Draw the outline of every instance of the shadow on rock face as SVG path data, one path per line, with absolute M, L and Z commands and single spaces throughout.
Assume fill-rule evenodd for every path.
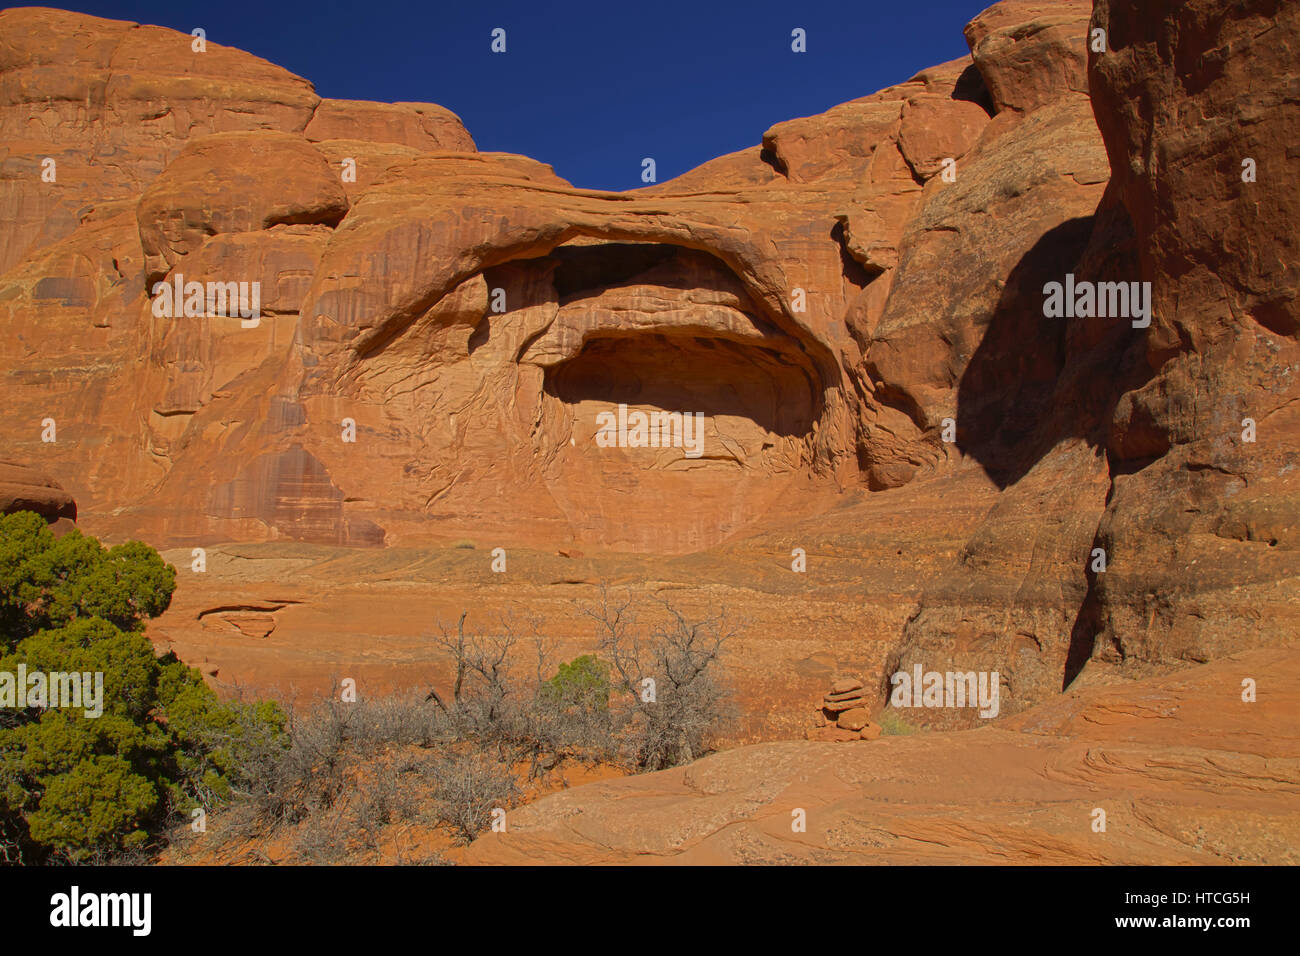
M 789 365 L 778 352 L 717 339 L 695 338 L 682 339 L 652 334 L 629 338 L 596 339 L 588 343 L 577 357 L 551 370 L 546 379 L 546 392 L 573 407 L 589 402 L 600 406 L 643 405 L 672 412 L 700 413 L 709 419 L 725 418 L 747 420 L 765 431 L 795 439 L 810 433 L 820 400 L 805 370 Z
M 1131 224 L 1123 208 L 1105 199 L 1095 216 L 1072 219 L 1046 232 L 1010 273 L 985 335 L 961 378 L 958 389 L 957 444 L 964 453 L 974 457 L 1001 488 L 1015 484 L 1059 443 L 1070 438 L 1082 438 L 1098 449 L 1105 448 L 1115 407 L 1121 395 L 1148 380 L 1152 370 L 1142 359 L 1145 330 L 1133 328 L 1131 319 L 1123 317 L 1055 318 L 1044 316 L 1044 286 L 1073 274 L 1077 282 L 1134 282 L 1139 276 Z
M 1069 433 L 1070 423 L 1051 413 L 1051 401 L 1065 364 L 1066 320 L 1044 318 L 1042 286 L 1073 271 L 1086 248 L 1093 224 L 1093 217 L 1072 219 L 1046 232 L 1010 273 L 984 337 L 961 378 L 958 389 L 957 444 L 963 453 L 973 456 L 1002 488 L 1015 483 L 1052 447 Z M 1057 427 L 1043 428 L 1048 422 Z

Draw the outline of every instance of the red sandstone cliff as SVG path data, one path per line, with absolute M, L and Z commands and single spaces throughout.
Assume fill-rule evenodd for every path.
M 87 531 L 182 546 L 275 540 L 394 549 L 471 537 L 513 547 L 688 556 L 655 572 L 691 580 L 710 562 L 732 585 L 760 591 L 797 542 L 853 567 L 805 586 L 796 617 L 822 614 L 822 644 L 878 642 L 863 667 L 879 675 L 918 663 L 1000 671 L 1008 713 L 1052 697 L 1066 684 L 1190 663 L 1293 637 L 1296 587 L 1296 155 L 1296 5 L 1277 3 L 1004 0 L 966 26 L 971 57 L 925 70 L 900 85 L 755 134 L 755 145 L 654 187 L 618 194 L 576 189 L 524 156 L 478 153 L 459 119 L 436 105 L 320 100 L 306 81 L 252 56 L 161 29 L 36 8 L 0 12 L 0 220 L 0 365 L 5 374 L 7 456 L 50 472 L 78 501 Z M 705 454 L 596 446 L 597 412 L 618 405 L 703 412 Z M 1042 290 L 1069 275 L 1081 282 L 1151 282 L 1151 326 L 1111 318 L 1046 319 Z M 259 281 L 261 318 L 155 315 L 151 286 L 185 281 Z M 1106 31 L 1105 52 L 1090 51 L 1090 28 Z M 57 442 L 40 440 L 45 418 L 57 421 Z

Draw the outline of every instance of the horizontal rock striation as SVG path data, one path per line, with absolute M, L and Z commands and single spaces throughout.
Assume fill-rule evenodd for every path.
M 0 12 L 0 219 L 0 358 L 7 406 L 0 433 L 12 457 L 59 476 L 91 532 L 186 548 L 228 541 L 415 548 L 472 538 L 499 546 L 683 556 L 718 548 L 790 548 L 785 531 L 803 519 L 908 515 L 897 542 L 942 542 L 931 556 L 899 547 L 853 554 L 898 595 L 883 662 L 873 658 L 861 710 L 879 713 L 894 670 L 998 672 L 1003 715 L 1040 703 L 1068 687 L 1208 660 L 1296 634 L 1297 205 L 1295 163 L 1297 7 L 1272 1 L 1003 0 L 966 25 L 970 54 L 824 112 L 755 131 L 755 144 L 666 182 L 622 193 L 577 189 L 531 158 L 479 151 L 455 114 L 433 104 L 320 100 L 307 81 L 250 55 L 172 31 L 33 7 Z M 1045 307 L 1049 287 L 1103 289 L 1126 309 L 1151 298 L 1143 315 Z M 958 728 L 980 720 L 972 710 L 911 714 L 921 723 Z M 843 528 L 853 542 L 884 542 L 885 530 Z M 41 440 L 44 420 L 57 422 L 57 442 Z

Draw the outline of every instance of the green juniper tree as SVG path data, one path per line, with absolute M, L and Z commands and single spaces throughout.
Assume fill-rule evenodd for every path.
M 40 515 L 22 512 L 0 517 L 0 683 L 22 672 L 102 674 L 101 714 L 87 708 L 20 706 L 22 699 L 0 709 L 0 859 L 13 863 L 101 860 L 150 845 L 174 814 L 224 801 L 238 781 L 241 753 L 280 744 L 284 736 L 284 714 L 271 703 L 227 705 L 219 702 L 198 673 L 169 654 L 159 657 L 144 633 L 144 621 L 167 610 L 175 585 L 175 571 L 151 548 L 137 541 L 106 548 L 76 529 L 56 539 Z

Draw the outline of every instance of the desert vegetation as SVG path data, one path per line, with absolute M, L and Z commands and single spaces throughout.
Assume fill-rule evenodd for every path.
M 144 633 L 144 621 L 165 611 L 175 586 L 175 572 L 150 547 L 135 541 L 108 548 L 75 530 L 56 539 L 43 518 L 28 511 L 0 517 L 0 859 L 9 863 L 100 862 L 147 850 L 173 818 L 232 798 L 248 755 L 283 737 L 285 714 L 272 702 L 222 704 L 195 671 L 169 655 L 158 656 Z M 56 674 L 101 680 L 96 694 L 87 686 L 77 707 L 47 706 Z
M 602 587 L 598 600 L 581 609 L 593 623 L 595 652 L 558 662 L 537 622 L 502 619 L 492 628 L 473 627 L 468 611 L 430 637 L 448 655 L 451 676 L 445 686 L 352 700 L 341 687 L 304 707 L 286 706 L 285 732 L 271 747 L 245 748 L 240 780 L 202 839 L 183 827 L 173 835 L 184 850 L 197 853 L 223 847 L 252 858 L 287 858 L 319 863 L 380 859 L 403 863 L 441 863 L 431 846 L 470 842 L 528 794 L 549 787 L 571 766 L 601 766 L 623 774 L 656 770 L 701 757 L 732 714 L 719 657 L 732 630 L 723 613 L 693 618 L 664 600 L 642 608 Z M 236 738 L 264 740 L 253 726 L 236 731 Z
M 0 858 L 9 863 L 98 862 L 151 859 L 166 848 L 183 856 L 214 854 L 256 860 L 439 862 L 429 845 L 470 842 L 526 795 L 552 785 L 567 766 L 600 766 L 627 773 L 657 770 L 701 757 L 731 714 L 719 655 L 733 630 L 723 612 L 694 618 L 664 599 L 643 607 L 602 587 L 596 601 L 580 609 L 593 626 L 592 652 L 560 662 L 538 622 L 506 619 L 478 628 L 467 613 L 430 636 L 450 661 L 449 683 L 370 697 L 341 680 L 327 696 L 306 702 L 248 699 L 237 687 L 230 700 L 220 700 L 195 671 L 169 655 L 158 656 L 144 633 L 145 622 L 168 608 L 176 571 L 139 541 L 108 548 L 75 530 L 57 539 L 38 515 L 22 512 L 0 519 L 0 674 L 103 673 L 102 714 L 38 699 L 0 708 Z

